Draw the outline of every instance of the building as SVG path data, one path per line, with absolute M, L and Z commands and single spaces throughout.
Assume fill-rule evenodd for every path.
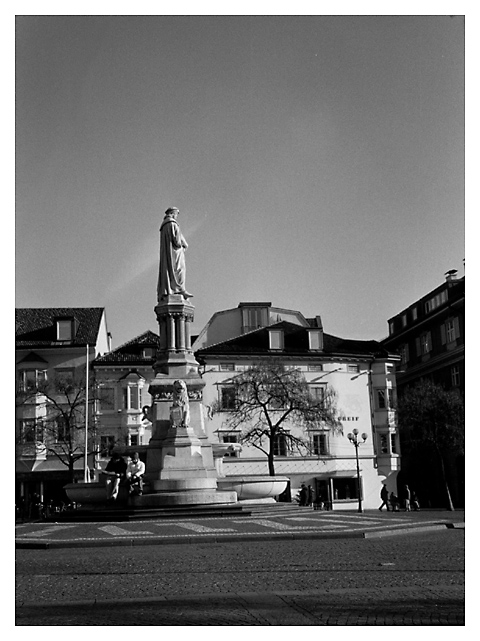
M 87 364 L 110 349 L 105 313 L 104 308 L 23 308 L 16 311 L 16 502 L 22 502 L 27 511 L 32 501 L 59 501 L 64 499 L 63 488 L 73 474 L 75 478 L 83 480 L 84 474 L 85 425 L 91 426 L 85 416 L 85 405 L 89 403 L 86 391 L 91 385 L 87 378 Z M 62 420 L 63 398 L 55 386 L 68 383 L 83 391 L 76 404 L 71 409 L 77 420 L 74 432 Z M 68 440 L 71 447 L 69 455 L 64 452 Z M 69 468 L 67 459 L 70 455 L 73 470 Z
M 399 392 L 405 387 L 427 377 L 447 389 L 458 388 L 464 393 L 465 387 L 465 357 L 464 353 L 465 315 L 465 277 L 457 278 L 457 270 L 451 270 L 445 274 L 445 282 L 388 320 L 389 336 L 381 342 L 388 350 L 398 352 L 401 358 L 397 371 L 397 384 Z
M 207 434 L 211 442 L 232 443 L 241 441 L 241 430 L 233 431 L 227 425 L 228 414 L 233 402 L 229 384 L 232 378 L 256 362 L 279 357 L 285 365 L 299 370 L 303 373 L 314 395 L 321 396 L 329 385 L 336 391 L 343 434 L 335 435 L 327 426 L 305 435 L 311 444 L 310 453 L 306 456 L 290 451 L 280 438 L 276 444 L 275 473 L 290 478 L 285 500 L 294 499 L 302 482 L 309 484 L 335 509 L 356 509 L 358 504 L 355 449 L 346 435 L 354 429 L 367 434 L 367 440 L 359 448 L 363 501 L 366 508 L 378 507 L 382 481 L 387 483 L 389 491 L 396 491 L 396 477 L 400 467 L 400 448 L 397 431 L 395 406 L 396 386 L 394 370 L 398 357 L 392 355 L 379 342 L 342 339 L 324 332 L 320 317 L 308 319 L 297 311 L 274 307 L 269 302 L 241 303 L 237 308 L 216 312 L 195 340 L 193 347 L 205 383 L 204 396 Z M 246 447 L 226 459 L 223 465 L 226 475 L 255 475 L 268 473 L 266 456 L 253 447 Z M 292 433 L 300 428 L 292 424 L 288 426 Z
M 464 397 L 465 389 L 465 276 L 458 278 L 456 270 L 450 270 L 445 275 L 445 281 L 437 287 L 388 320 L 389 336 L 381 342 L 388 351 L 397 352 L 401 359 L 396 372 L 398 391 L 400 396 L 406 387 L 413 386 L 423 379 L 428 379 L 447 389 L 458 389 Z M 402 470 L 401 483 L 408 482 L 415 487 L 423 505 L 435 507 L 444 505 L 444 499 L 440 490 L 441 484 L 438 479 L 437 463 L 435 459 L 418 461 L 406 440 L 402 447 Z M 447 463 L 447 475 L 454 504 L 459 507 L 464 505 L 464 456 L 451 456 Z
M 122 451 L 140 451 L 142 460 L 152 434 L 152 424 L 145 418 L 142 408 L 153 404 L 148 389 L 154 375 L 153 367 L 159 342 L 159 336 L 151 331 L 147 331 L 107 354 L 98 357 L 93 363 L 96 388 L 96 399 L 95 416 L 98 446 L 97 469 L 103 468 L 109 455 L 114 446 Z

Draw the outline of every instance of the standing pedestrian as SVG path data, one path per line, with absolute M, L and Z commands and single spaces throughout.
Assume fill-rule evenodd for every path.
M 302 482 L 299 494 L 299 505 L 301 506 L 305 506 L 307 505 L 308 495 L 308 491 L 306 485 Z
M 382 502 L 382 503 L 378 509 L 381 511 L 384 506 L 386 506 L 388 512 L 390 509 L 388 501 L 389 493 L 388 495 L 388 490 L 385 483 L 384 485 L 383 483 L 380 495 Z
M 313 489 L 311 485 L 308 485 L 307 492 L 307 506 L 312 507 L 313 507 L 314 497 L 314 493 Z
M 411 494 L 408 485 L 404 485 L 403 498 L 404 511 L 409 511 L 411 510 L 410 506 Z

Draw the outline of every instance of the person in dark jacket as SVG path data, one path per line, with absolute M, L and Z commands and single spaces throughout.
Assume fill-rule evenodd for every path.
M 308 495 L 308 490 L 305 484 L 303 483 L 302 482 L 299 497 L 299 505 L 301 506 L 305 506 L 307 505 Z
M 390 509 L 388 499 L 389 496 L 387 488 L 385 484 L 383 484 L 380 494 L 381 499 L 382 503 L 378 509 L 381 511 L 384 506 L 386 506 L 388 512 Z
M 127 467 L 125 460 L 117 453 L 114 452 L 103 473 L 107 476 L 105 483 L 107 496 L 107 501 L 115 501 L 117 498 L 121 481 L 125 478 Z

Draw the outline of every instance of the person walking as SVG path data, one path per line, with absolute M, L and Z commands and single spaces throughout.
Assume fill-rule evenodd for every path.
M 389 500 L 392 507 L 392 511 L 398 511 L 398 503 L 399 503 L 397 495 L 393 492 L 391 492 L 390 495 Z
M 384 506 L 386 506 L 387 511 L 390 511 L 390 509 L 388 501 L 389 496 L 386 484 L 383 484 L 381 490 L 380 495 L 382 502 L 382 503 L 378 509 L 381 511 Z

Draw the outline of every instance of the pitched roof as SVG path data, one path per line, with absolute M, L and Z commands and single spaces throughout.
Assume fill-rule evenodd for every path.
M 68 346 L 77 346 L 96 345 L 104 308 L 92 307 L 88 308 L 19 308 L 15 309 L 16 331 L 16 349 L 50 347 L 64 347 L 66 342 L 57 340 L 56 319 L 73 318 L 78 325 L 73 341 L 68 341 Z
M 308 329 L 286 321 L 282 321 L 268 327 L 258 329 L 226 341 L 198 350 L 195 355 L 200 358 L 213 355 L 252 356 L 272 355 L 272 351 L 269 347 L 269 329 L 282 329 L 284 333 L 284 350 L 275 350 L 275 354 L 289 356 L 311 356 L 316 353 L 326 356 L 347 356 L 358 357 L 387 356 L 388 353 L 379 342 L 345 339 L 323 333 L 323 349 L 318 352 L 309 349 Z
M 114 350 L 95 359 L 94 365 L 121 364 L 153 365 L 155 358 L 155 354 L 151 357 L 144 357 L 143 350 L 150 347 L 156 350 L 159 344 L 159 336 L 148 329 L 146 332 L 123 344 Z

